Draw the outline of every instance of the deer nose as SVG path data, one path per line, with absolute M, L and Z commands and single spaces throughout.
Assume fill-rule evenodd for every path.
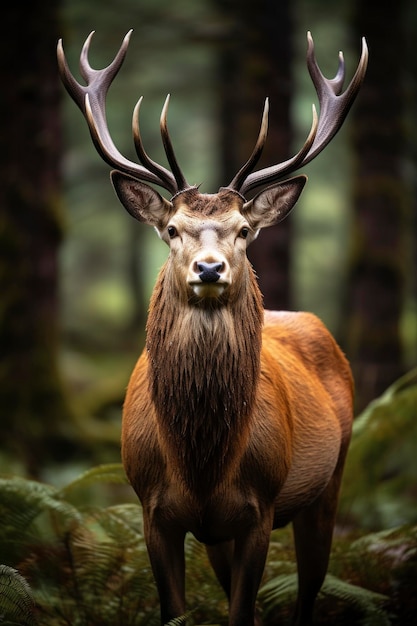
M 211 282 L 217 282 L 220 278 L 220 272 L 222 272 L 224 268 L 224 263 L 220 262 L 214 262 L 210 263 L 206 262 L 198 262 L 197 265 L 199 272 L 198 276 L 202 282 L 210 283 Z

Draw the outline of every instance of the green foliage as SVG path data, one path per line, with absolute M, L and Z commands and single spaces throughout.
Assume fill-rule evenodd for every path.
M 8 566 L 0 565 L 0 620 L 3 625 L 8 626 L 16 625 L 25 626 L 33 626 L 37 623 L 34 614 L 34 602 L 31 590 L 26 580 L 14 569 Z
M 122 625 L 159 626 L 159 603 L 144 541 L 141 510 L 139 504 L 114 504 L 110 506 L 85 506 L 90 499 L 89 490 L 110 484 L 124 486 L 127 482 L 121 464 L 109 464 L 92 468 L 61 489 L 22 478 L 0 478 L 0 514 L 2 521 L 0 532 L 0 562 L 6 564 L 0 571 L 0 609 L 7 623 L 31 624 L 35 622 L 41 626 Z M 208 614 L 215 620 L 225 618 L 226 604 L 223 592 L 216 583 L 203 546 L 190 537 L 185 544 L 188 577 L 191 582 L 189 604 L 196 609 L 172 622 L 172 626 L 188 623 L 192 616 L 194 624 Z
M 382 595 L 348 583 L 329 574 L 326 578 L 317 600 L 316 609 L 317 615 L 323 615 L 318 619 L 318 623 L 354 624 L 358 626 L 390 626 L 390 622 L 383 608 L 388 599 Z M 297 574 L 279 576 L 268 581 L 259 592 L 259 596 L 263 609 L 263 615 L 266 622 L 287 624 L 293 614 L 297 592 Z
M 192 614 L 192 612 L 188 612 L 182 616 L 179 617 L 169 621 L 166 625 L 167 626 L 185 626 L 187 623 Z
M 127 625 L 158 624 L 159 610 L 142 531 L 140 506 L 131 504 L 115 505 L 104 508 L 76 506 L 70 502 L 93 482 L 125 482 L 120 466 L 112 465 L 95 468 L 61 490 L 32 481 L 16 478 L 2 479 L 0 483 L 0 512 L 3 523 L 0 532 L 1 555 L 0 561 L 16 568 L 30 585 L 36 606 L 36 616 L 40 625 L 90 625 L 120 624 Z
M 417 429 L 416 411 L 417 403 L 417 369 L 414 369 L 396 382 L 379 398 L 371 403 L 365 411 L 355 421 L 352 440 L 345 469 L 340 505 L 340 517 L 351 521 L 362 528 L 375 529 L 389 528 L 407 523 L 417 524 L 417 509 L 415 505 L 415 486 L 417 478 L 417 457 L 416 453 Z
M 126 480 L 121 464 L 94 467 L 61 489 L 21 478 L 0 478 L 0 562 L 5 564 L 0 568 L 0 612 L 4 624 L 51 626 L 154 626 L 159 626 L 159 603 L 144 541 L 141 510 L 138 504 L 91 505 L 91 492 L 105 486 L 121 489 L 125 498 Z M 414 583 L 417 560 L 417 526 L 409 526 L 357 538 L 336 537 L 328 576 L 317 603 L 317 622 L 324 624 L 398 625 L 412 623 L 417 616 Z M 265 625 L 289 622 L 294 609 L 296 591 L 295 557 L 290 528 L 273 532 L 263 586 L 258 594 Z M 169 625 L 227 624 L 227 601 L 209 565 L 204 546 L 188 535 L 185 544 L 187 571 L 187 605 L 192 609 Z
M 87 470 L 78 477 L 65 486 L 60 489 L 59 493 L 61 498 L 65 498 L 71 501 L 85 491 L 87 488 L 92 486 L 96 487 L 100 484 L 127 484 L 127 479 L 122 466 L 119 462 L 111 464 L 100 465 Z
M 417 616 L 417 598 L 415 592 L 415 573 L 417 569 L 417 526 L 406 526 L 386 530 L 375 533 L 370 533 L 358 538 L 340 538 L 335 541 L 330 567 L 333 574 L 358 586 L 381 593 L 389 599 L 386 608 L 390 615 L 393 624 L 408 624 L 415 623 Z

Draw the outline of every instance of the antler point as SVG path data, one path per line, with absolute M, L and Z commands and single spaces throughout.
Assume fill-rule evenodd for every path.
M 83 72 L 83 71 L 82 67 L 85 62 L 86 68 L 84 69 L 89 69 L 88 56 L 89 49 L 91 41 L 95 33 L 94 29 L 87 37 L 85 41 L 81 52 L 80 61 L 80 66 Z M 85 78 L 87 77 L 83 74 L 83 77 Z
M 368 56 L 368 47 L 367 42 L 365 37 L 362 37 L 362 55 Z
M 166 125 L 166 121 L 168 109 L 170 98 L 170 94 L 167 94 L 162 110 L 161 115 L 160 121 L 161 125 Z
M 310 56 L 314 57 L 314 53 L 315 47 L 313 38 L 310 31 L 308 31 L 307 34 L 307 56 Z

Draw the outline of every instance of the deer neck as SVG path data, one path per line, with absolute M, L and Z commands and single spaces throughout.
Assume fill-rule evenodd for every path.
M 207 498 L 238 460 L 250 427 L 250 422 L 259 376 L 263 311 L 261 294 L 249 262 L 247 272 L 248 285 L 232 305 L 197 306 L 186 303 L 173 295 L 172 282 L 168 279 L 166 267 L 162 269 L 151 300 L 147 329 L 147 346 L 149 361 L 149 384 L 168 461 L 191 493 L 200 498 Z

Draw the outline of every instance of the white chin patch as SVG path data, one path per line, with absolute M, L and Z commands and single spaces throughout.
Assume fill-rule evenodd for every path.
M 226 285 L 217 283 L 203 283 L 198 284 L 193 284 L 192 288 L 195 295 L 200 298 L 214 297 L 218 297 L 222 294 L 225 289 Z

